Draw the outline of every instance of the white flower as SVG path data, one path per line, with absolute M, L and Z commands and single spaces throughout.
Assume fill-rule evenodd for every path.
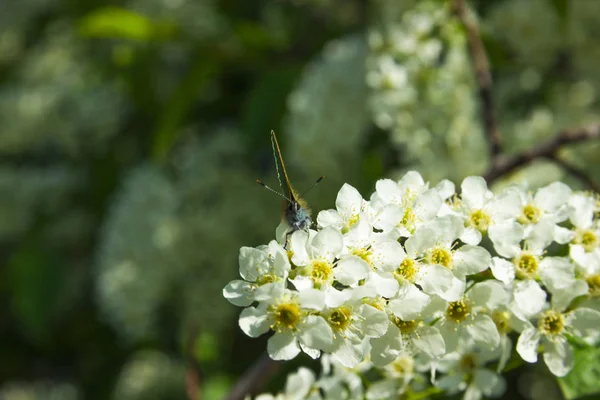
M 291 261 L 297 268 L 293 271 L 295 275 L 291 281 L 298 290 L 302 290 L 309 288 L 325 289 L 333 283 L 336 273 L 341 273 L 347 270 L 340 268 L 334 272 L 334 262 L 336 258 L 343 250 L 343 237 L 341 233 L 332 227 L 327 227 L 317 232 L 310 230 L 308 232 L 302 231 L 297 231 L 292 234 L 290 242 L 290 251 L 292 252 Z
M 367 390 L 366 397 L 369 400 L 385 400 L 395 398 L 399 398 L 406 390 L 416 374 L 419 374 L 415 370 L 415 361 L 412 355 L 409 351 L 402 351 L 395 359 L 382 370 L 384 378 L 372 384 Z
M 223 290 L 223 294 L 225 298 L 235 305 L 244 307 L 248 306 L 255 300 L 260 300 L 269 295 L 273 285 L 284 285 L 289 273 L 291 266 L 286 252 L 280 244 L 273 240 L 268 245 L 257 248 L 243 247 L 240 249 L 239 260 L 239 266 L 240 276 L 245 280 L 235 280 L 230 282 Z
M 358 221 L 361 214 L 367 207 L 367 203 L 356 189 L 352 186 L 346 183 L 342 187 L 338 193 L 336 200 L 336 210 L 324 210 L 320 212 L 317 217 L 317 222 L 320 228 L 331 226 L 345 233 Z
M 316 385 L 316 378 L 314 372 L 309 369 L 304 367 L 300 367 L 297 372 L 289 374 L 286 380 L 284 392 L 275 396 L 268 394 L 262 394 L 257 396 L 254 400 L 302 400 L 306 399 L 315 400 L 322 398 L 318 392 L 318 389 Z
M 543 343 L 543 358 L 550 371 L 555 375 L 561 377 L 566 375 L 572 369 L 574 361 L 573 351 L 567 339 L 567 335 L 573 335 L 587 341 L 591 344 L 598 340 L 600 321 L 600 312 L 587 308 L 579 308 L 566 313 L 562 309 L 552 308 L 536 316 L 537 326 L 531 325 L 520 334 L 516 347 L 517 351 L 524 360 L 530 363 L 537 363 L 538 346 Z
M 514 217 L 520 208 L 520 200 L 519 196 L 515 190 L 506 190 L 495 197 L 488 188 L 485 180 L 480 177 L 471 176 L 464 179 L 461 185 L 461 198 L 454 206 L 459 214 L 464 218 L 465 224 L 464 231 L 459 238 L 464 242 L 471 245 L 476 245 L 480 243 L 482 238 L 482 233 L 486 233 L 489 227 L 507 221 Z
M 456 350 L 461 339 L 468 343 L 473 342 L 482 349 L 491 350 L 496 349 L 500 342 L 500 336 L 496 325 L 490 316 L 486 314 L 487 310 L 495 309 L 507 305 L 508 299 L 506 292 L 498 282 L 491 280 L 474 284 L 460 300 L 449 302 L 440 322 L 439 328 L 446 344 L 446 351 L 451 352 Z
M 573 209 L 570 219 L 575 228 L 573 232 L 568 231 L 565 235 L 566 239 L 565 243 L 571 240 L 569 255 L 578 265 L 585 275 L 591 276 L 600 274 L 600 222 L 594 218 L 595 200 L 592 196 L 579 193 L 573 195 L 569 202 Z
M 464 392 L 463 399 L 468 400 L 478 400 L 484 397 L 500 397 L 506 391 L 506 384 L 504 378 L 497 373 L 485 368 L 485 364 L 489 362 L 497 359 L 497 352 L 485 351 L 468 345 L 467 348 L 461 351 L 448 354 L 439 365 L 440 370 L 448 373 L 436 382 L 437 387 L 452 394 L 459 392 Z
M 248 307 L 241 312 L 239 322 L 240 327 L 249 337 L 257 337 L 271 330 L 276 333 L 269 339 L 267 349 L 270 356 L 276 360 L 286 360 L 294 358 L 302 350 L 312 357 L 317 358 L 320 350 L 327 350 L 331 348 L 333 333 L 327 322 L 314 312 L 324 309 L 324 293 L 313 289 L 308 289 L 300 293 L 278 287 L 273 293 L 271 298 L 263 302 L 259 303 L 257 307 Z

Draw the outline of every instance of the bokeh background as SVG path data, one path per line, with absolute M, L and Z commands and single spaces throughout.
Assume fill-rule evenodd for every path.
M 280 218 L 280 200 L 253 182 L 258 178 L 277 186 L 269 135 L 271 128 L 277 132 L 294 184 L 302 190 L 322 174 L 328 176 L 307 198 L 316 211 L 333 207 L 337 190 L 347 181 L 368 197 L 377 179 L 415 169 L 434 183 L 445 177 L 459 183 L 465 176 L 484 173 L 489 165 L 487 143 L 482 131 L 477 89 L 463 29 L 443 0 L 221 0 L 2 0 L 0 14 L 0 400 L 147 399 L 186 399 L 191 377 L 204 399 L 221 399 L 265 348 L 265 339 L 246 339 L 237 326 L 238 310 L 221 297 L 222 287 L 237 276 L 238 248 L 271 241 Z M 473 2 L 494 75 L 494 96 L 503 145 L 509 154 L 533 147 L 564 128 L 583 126 L 599 119 L 600 9 L 596 0 L 480 0 Z M 511 372 L 508 398 L 561 399 L 554 383 L 540 367 Z M 578 189 L 586 186 L 553 162 L 541 159 L 497 182 L 526 181 L 534 187 L 559 179 Z M 600 143 L 585 143 L 562 150 L 560 156 L 600 180 Z M 290 362 L 265 390 L 281 386 Z

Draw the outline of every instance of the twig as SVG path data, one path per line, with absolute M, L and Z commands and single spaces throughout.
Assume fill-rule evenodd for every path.
M 552 159 L 562 146 L 588 140 L 600 138 L 600 122 L 586 127 L 564 130 L 549 140 L 540 144 L 534 148 L 513 156 L 498 156 L 485 175 L 485 178 L 489 184 L 502 176 L 511 172 L 520 167 L 532 162 L 533 160 L 543 158 Z
M 455 13 L 465 28 L 468 41 L 470 55 L 478 84 L 482 118 L 486 135 L 488 139 L 490 157 L 493 164 L 502 150 L 499 131 L 497 125 L 493 99 L 492 84 L 492 78 L 489 63 L 477 24 L 474 21 L 468 10 L 464 0 L 454 0 L 453 5 Z
M 226 398 L 226 400 L 242 400 L 246 395 L 259 390 L 266 385 L 272 376 L 278 372 L 283 362 L 272 360 L 266 352 L 260 356 L 250 368 L 246 370 L 233 389 Z
M 201 391 L 202 383 L 202 376 L 200 366 L 195 357 L 195 343 L 199 330 L 197 326 L 190 329 L 189 333 L 187 349 L 188 365 L 185 378 L 186 382 L 186 391 L 188 400 L 202 400 L 202 395 Z
M 548 158 L 550 159 L 564 169 L 568 173 L 579 180 L 584 184 L 591 190 L 597 193 L 600 193 L 600 188 L 594 179 L 587 174 L 582 170 L 556 155 L 554 155 Z

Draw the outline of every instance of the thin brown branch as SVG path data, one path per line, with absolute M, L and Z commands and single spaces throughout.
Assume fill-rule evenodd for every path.
M 250 368 L 249 367 L 238 381 L 233 389 L 226 398 L 226 400 L 242 400 L 246 395 L 254 393 L 262 389 L 266 385 L 273 375 L 277 373 L 283 363 L 279 361 L 272 360 L 266 352 L 260 356 Z
M 586 127 L 564 130 L 549 140 L 538 145 L 534 148 L 513 156 L 498 156 L 496 162 L 492 164 L 489 170 L 485 175 L 485 179 L 490 183 L 503 176 L 537 159 L 543 158 L 550 159 L 554 158 L 556 154 L 563 146 L 589 140 L 600 139 L 600 122 Z
M 600 187 L 596 181 L 584 171 L 567 161 L 561 158 L 556 155 L 549 157 L 549 158 L 562 168 L 569 174 L 581 181 L 587 188 L 597 193 L 600 193 Z
M 467 7 L 464 0 L 453 0 L 454 11 L 464 27 L 466 31 L 468 43 L 469 51 L 477 81 L 483 125 L 488 140 L 490 157 L 493 164 L 502 150 L 500 140 L 500 135 L 497 125 L 493 98 L 492 81 L 492 77 L 489 63 L 477 24 Z

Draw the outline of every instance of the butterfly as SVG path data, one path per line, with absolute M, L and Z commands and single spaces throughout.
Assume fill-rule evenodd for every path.
M 312 226 L 313 222 L 311 218 L 311 212 L 310 208 L 304 199 L 293 188 L 290 183 L 279 145 L 274 131 L 271 131 L 271 141 L 279 183 L 282 193 L 271 188 L 261 181 L 256 180 L 260 185 L 283 198 L 283 215 L 287 224 L 289 227 L 285 237 L 286 244 L 289 235 L 298 230 L 307 230 Z M 321 176 L 317 180 L 309 189 L 304 192 L 305 195 L 325 177 Z M 280 167 L 284 177 L 285 187 L 281 178 Z

